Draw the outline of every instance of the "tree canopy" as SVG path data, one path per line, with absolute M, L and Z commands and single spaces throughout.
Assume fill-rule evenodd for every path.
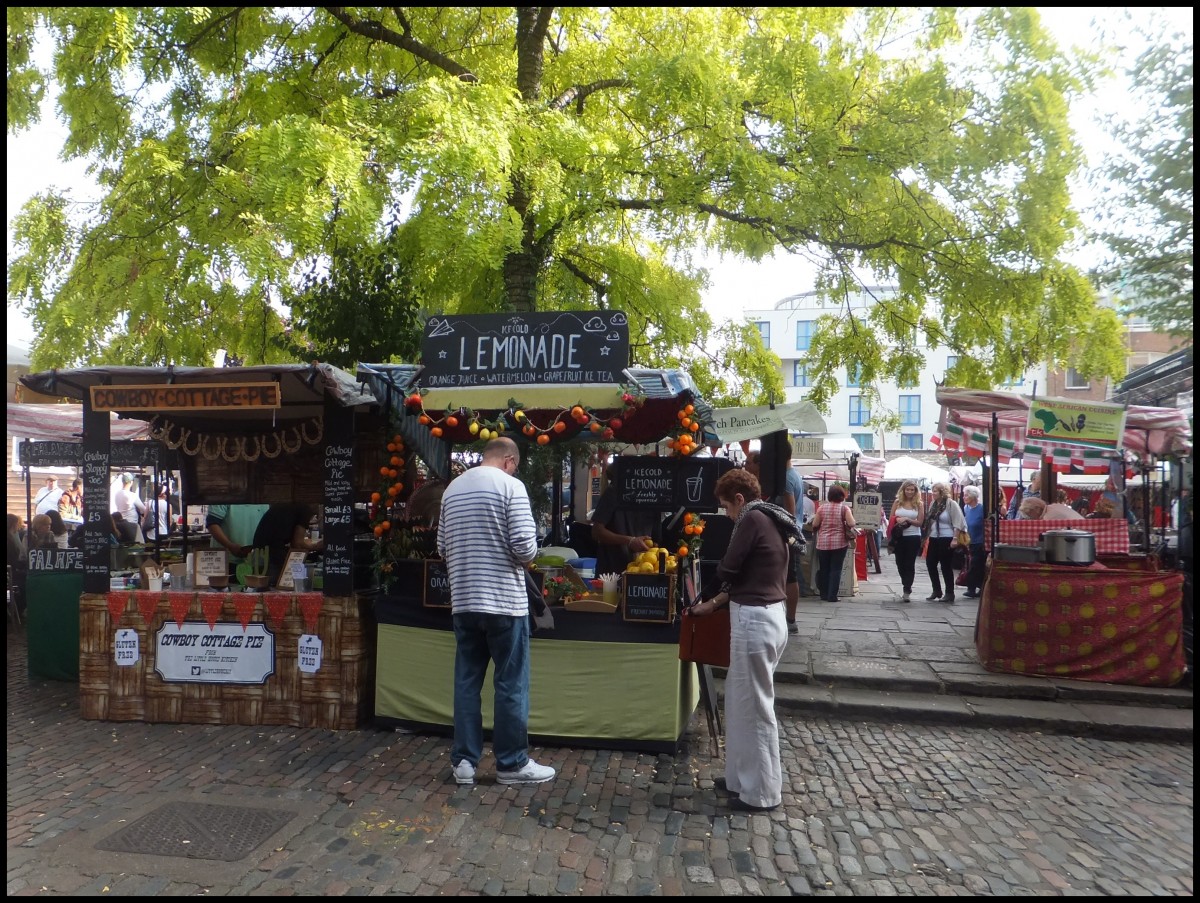
M 9 298 L 30 310 L 39 336 L 32 357 L 38 367 L 94 362 L 203 364 L 221 346 L 247 364 L 312 356 L 348 364 L 363 355 L 408 355 L 425 314 L 615 307 L 628 313 L 637 365 L 683 364 L 715 400 L 751 402 L 782 398 L 778 363 L 743 324 L 715 324 L 700 303 L 706 275 L 696 262 L 697 249 L 758 260 L 780 249 L 818 260 L 830 308 L 808 357 L 818 405 L 834 390 L 838 366 L 856 366 L 864 383 L 912 379 L 927 342 L 962 354 L 961 384 L 990 386 L 1040 363 L 1071 361 L 1083 373 L 1116 373 L 1120 366 L 1119 322 L 1061 255 L 1077 224 L 1066 181 L 1082 160 L 1066 122 L 1069 102 L 1086 85 L 1086 73 L 1057 49 L 1029 8 L 615 8 L 10 8 L 8 12 L 9 130 L 29 126 L 52 78 L 69 135 L 64 154 L 89 158 L 105 196 L 94 209 L 79 211 L 56 192 L 33 199 L 14 226 L 19 252 L 9 265 Z M 896 284 L 899 292 L 865 311 L 848 306 L 858 273 Z M 50 67 L 35 64 L 35 34 L 52 42 Z M 747 285 L 746 304 L 772 304 Z
M 1111 253 L 1105 277 L 1132 312 L 1145 315 L 1156 328 L 1190 335 L 1193 327 L 1193 42 L 1167 39 L 1157 42 L 1141 54 L 1128 73 L 1142 114 L 1132 122 L 1115 122 L 1112 130 L 1119 149 L 1108 156 L 1103 175 L 1105 201 L 1102 236 Z

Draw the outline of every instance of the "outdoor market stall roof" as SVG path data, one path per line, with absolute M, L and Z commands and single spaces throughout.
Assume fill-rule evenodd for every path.
M 710 423 L 714 414 L 686 373 L 676 370 L 628 368 L 623 371 L 624 384 L 474 386 L 423 390 L 422 405 L 427 412 L 472 411 L 492 419 L 506 417 L 515 404 L 533 423 L 543 428 L 576 404 L 584 406 L 597 418 L 610 423 L 612 437 L 606 441 L 640 444 L 655 443 L 678 431 L 680 406 L 691 404 L 700 423 Z M 360 363 L 356 375 L 369 387 L 406 440 L 433 469 L 446 456 L 438 451 L 447 441 L 464 443 L 474 441 L 465 421 L 444 431 L 444 439 L 435 438 L 404 403 L 407 397 L 420 387 L 421 365 Z M 577 438 L 596 438 L 590 433 L 581 437 L 582 426 L 567 416 L 565 428 L 555 442 Z M 716 445 L 721 441 L 712 428 L 701 428 L 703 445 Z M 641 406 L 626 413 L 625 393 L 641 397 Z M 514 423 L 507 424 L 511 436 L 521 439 Z
M 994 413 L 997 417 L 1001 444 L 1000 461 L 1023 455 L 1040 457 L 1068 467 L 1074 465 L 1088 472 L 1106 472 L 1111 453 L 1082 447 L 1058 440 L 1029 440 L 1025 435 L 1032 397 L 1011 393 L 943 387 L 938 387 L 936 397 L 942 409 L 938 432 L 931 440 L 945 450 L 978 455 L 989 453 L 989 437 Z M 1191 430 L 1184 412 L 1175 409 L 1132 405 L 1127 408 L 1122 448 L 1139 456 L 1188 456 L 1192 450 Z
M 275 382 L 279 383 L 281 408 L 275 409 L 253 408 L 245 410 L 194 410 L 169 412 L 171 419 L 182 424 L 203 423 L 210 431 L 216 423 L 235 431 L 267 416 L 284 420 L 297 420 L 320 415 L 326 395 L 345 407 L 376 404 L 374 397 L 363 389 L 351 375 L 331 365 L 315 362 L 311 364 L 279 364 L 226 368 L 101 366 L 89 368 L 44 371 L 19 377 L 22 384 L 40 393 L 84 400 L 93 386 L 172 385 L 176 386 L 228 384 L 248 385 L 256 383 Z M 120 417 L 151 422 L 162 412 L 121 410 Z

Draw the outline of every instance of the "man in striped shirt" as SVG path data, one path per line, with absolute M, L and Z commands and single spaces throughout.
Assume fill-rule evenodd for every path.
M 494 664 L 494 710 L 493 749 L 497 762 L 497 782 L 503 784 L 540 783 L 554 778 L 556 769 L 536 763 L 528 755 L 529 665 L 529 605 L 523 570 L 537 555 L 536 528 L 524 483 L 514 477 L 520 461 L 519 450 L 513 440 L 503 437 L 491 440 L 484 448 L 482 464 L 451 481 L 442 498 L 437 548 L 448 566 L 455 637 L 453 776 L 458 784 L 472 784 L 483 752 L 481 693 L 489 661 Z

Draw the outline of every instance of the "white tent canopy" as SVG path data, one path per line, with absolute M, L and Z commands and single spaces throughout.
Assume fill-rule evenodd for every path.
M 884 474 L 884 481 L 890 481 L 909 480 L 935 482 L 949 482 L 950 476 L 949 471 L 908 456 L 901 456 L 886 462 Z

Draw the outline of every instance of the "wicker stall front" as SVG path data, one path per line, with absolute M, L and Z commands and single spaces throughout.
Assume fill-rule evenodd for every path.
M 97 720 L 253 725 L 257 724 L 334 729 L 354 729 L 373 717 L 374 704 L 376 627 L 367 601 L 358 596 L 286 595 L 281 621 L 267 611 L 266 595 L 254 593 L 255 607 L 249 620 L 265 624 L 275 638 L 275 670 L 261 685 L 165 682 L 156 671 L 155 636 L 163 623 L 174 619 L 166 594 L 124 591 L 80 596 L 80 695 L 82 716 Z M 218 621 L 224 625 L 240 623 L 234 600 L 243 594 L 192 593 L 186 617 L 188 621 L 204 620 L 203 598 L 223 597 Z M 316 673 L 301 672 L 296 659 L 301 635 L 314 632 L 322 639 L 327 655 Z M 123 627 L 138 633 L 140 657 L 134 665 L 118 665 L 114 655 L 114 636 Z M 319 600 L 320 612 L 313 631 L 306 621 L 301 602 L 311 604 Z M 153 609 L 148 623 L 141 611 L 148 596 Z M 115 621 L 110 613 L 110 599 L 121 613 Z

